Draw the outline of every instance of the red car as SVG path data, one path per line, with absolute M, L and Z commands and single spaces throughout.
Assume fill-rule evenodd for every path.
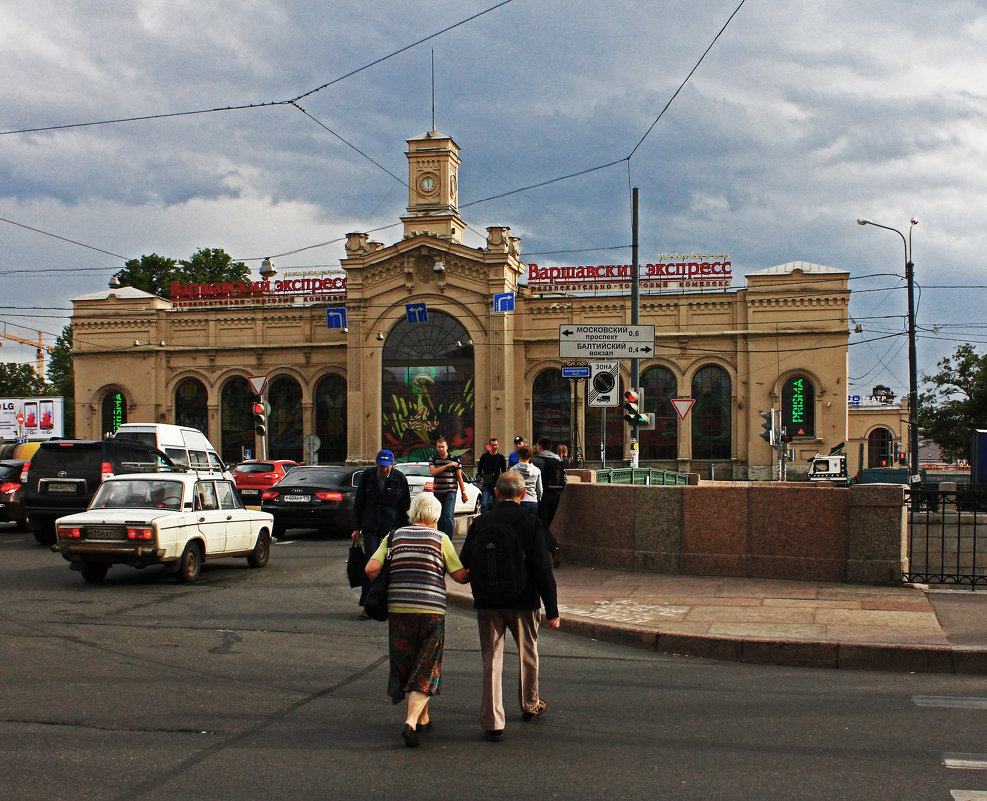
M 298 463 L 290 460 L 247 460 L 236 466 L 233 472 L 238 493 L 245 505 L 260 505 L 263 491 L 280 481 L 291 469 L 298 467 Z

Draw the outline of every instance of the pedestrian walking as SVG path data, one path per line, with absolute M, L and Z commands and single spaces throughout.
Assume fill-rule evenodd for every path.
M 423 492 L 415 498 L 410 510 L 410 524 L 394 530 L 369 559 L 366 570 L 369 579 L 374 580 L 381 571 L 385 558 L 390 560 L 388 588 L 388 635 L 390 668 L 386 693 L 395 705 L 407 698 L 406 718 L 401 734 L 407 747 L 420 746 L 419 734 L 430 730 L 432 726 L 429 709 L 430 699 L 439 693 L 444 649 L 446 598 L 445 574 L 449 573 L 456 582 L 468 582 L 468 572 L 462 565 L 448 536 L 435 528 L 442 506 L 433 495 Z
M 525 439 L 519 435 L 514 438 L 514 449 L 508 458 L 508 468 L 513 467 L 519 461 L 518 450 L 521 446 L 525 444 Z
M 457 490 L 461 493 L 463 502 L 468 501 L 462 474 L 462 466 L 459 458 L 449 454 L 447 441 L 441 437 L 435 442 L 436 454 L 429 459 L 429 469 L 433 479 L 435 496 L 442 506 L 442 512 L 438 522 L 439 529 L 451 538 L 454 532 L 455 510 Z
M 483 668 L 480 717 L 485 739 L 495 743 L 503 740 L 506 723 L 503 696 L 503 655 L 506 632 L 510 632 L 518 650 L 520 662 L 518 698 L 522 721 L 532 721 L 547 711 L 547 703 L 540 694 L 537 639 L 543 603 L 547 625 L 558 630 L 560 624 L 556 586 L 543 526 L 537 516 L 519 505 L 525 493 L 524 478 L 517 472 L 509 471 L 499 477 L 495 486 L 497 502 L 493 510 L 476 518 L 470 527 L 461 552 L 461 563 L 469 570 L 479 635 Z
M 536 444 L 536 451 L 532 458 L 532 464 L 540 469 L 543 491 L 538 506 L 538 514 L 550 536 L 549 546 L 552 553 L 554 566 L 559 567 L 561 563 L 561 553 L 552 526 L 562 495 L 567 483 L 567 478 L 561 457 L 552 451 L 552 440 L 547 437 L 540 437 Z
M 482 513 L 490 510 L 496 501 L 494 489 L 497 478 L 508 469 L 504 455 L 499 453 L 499 445 L 497 437 L 491 437 L 488 443 L 488 448 L 481 456 L 477 465 L 477 472 L 481 481 L 481 491 L 482 495 L 481 506 Z
M 531 463 L 533 452 L 529 446 L 521 445 L 517 451 L 519 461 L 509 470 L 519 473 L 523 478 L 526 489 L 524 497 L 520 503 L 521 507 L 537 514 L 539 502 L 542 496 L 543 489 L 540 470 Z
M 407 523 L 407 513 L 411 503 L 410 491 L 407 480 L 403 473 L 393 467 L 396 458 L 391 450 L 383 449 L 376 455 L 375 466 L 368 468 L 361 473 L 354 499 L 354 514 L 355 528 L 351 535 L 354 544 L 359 544 L 362 536 L 364 553 L 368 559 L 377 549 L 388 532 Z M 370 585 L 369 579 L 364 579 L 359 604 L 363 608 Z M 366 613 L 361 610 L 360 619 L 367 619 Z

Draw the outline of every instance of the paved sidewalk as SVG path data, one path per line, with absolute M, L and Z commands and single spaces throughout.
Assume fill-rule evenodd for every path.
M 563 630 L 602 640 L 625 644 L 665 653 L 763 664 L 904 671 L 987 674 L 987 591 L 928 589 L 917 586 L 882 587 L 799 581 L 668 575 L 563 565 L 556 573 Z M 473 604 L 468 586 L 448 581 L 450 604 L 469 607 Z

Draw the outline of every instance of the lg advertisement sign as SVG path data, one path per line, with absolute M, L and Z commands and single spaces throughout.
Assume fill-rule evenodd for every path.
M 19 439 L 38 440 L 64 436 L 63 425 L 63 397 L 33 397 L 31 398 L 0 398 L 0 440 L 15 441 Z

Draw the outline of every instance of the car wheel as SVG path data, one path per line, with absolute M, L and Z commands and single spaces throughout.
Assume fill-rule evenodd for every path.
M 268 563 L 271 551 L 271 540 L 270 536 L 266 530 L 262 530 L 259 535 L 257 541 L 253 550 L 247 558 L 248 565 L 253 568 L 263 568 Z
M 37 542 L 43 545 L 53 545 L 57 539 L 54 523 L 42 523 L 39 529 L 34 532 L 34 536 Z
M 199 573 L 202 561 L 202 549 L 198 542 L 189 542 L 186 546 L 179 561 L 179 567 L 176 578 L 179 583 L 190 583 L 195 581 Z
M 102 581 L 105 577 L 110 566 L 109 564 L 88 562 L 83 564 L 81 571 L 83 578 L 88 582 L 97 583 Z
M 22 514 L 20 518 L 16 522 L 16 526 L 17 530 L 22 532 L 26 532 L 30 530 L 26 514 Z

